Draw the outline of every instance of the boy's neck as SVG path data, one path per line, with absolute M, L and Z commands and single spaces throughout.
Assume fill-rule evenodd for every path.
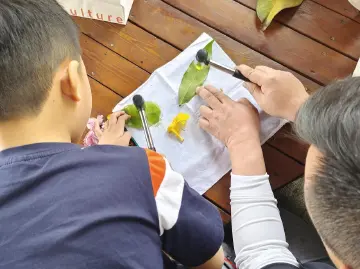
M 46 124 L 39 116 L 38 118 L 30 119 L 17 120 L 5 122 L 0 122 L 0 151 L 11 148 L 30 144 L 41 143 L 60 142 L 71 143 L 71 137 L 69 133 L 64 126 L 60 123 L 56 123 L 54 122 Z

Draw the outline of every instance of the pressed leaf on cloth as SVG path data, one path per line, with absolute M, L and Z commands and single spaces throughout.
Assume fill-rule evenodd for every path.
M 159 106 L 156 103 L 152 102 L 145 102 L 145 111 L 146 117 L 150 126 L 154 125 L 158 123 L 159 123 L 161 115 L 161 110 Z M 126 122 L 127 126 L 134 128 L 140 129 L 144 127 L 143 126 L 140 115 L 135 105 L 128 105 L 122 110 L 127 114 L 131 116 L 131 118 Z
M 289 8 L 295 7 L 299 5 L 304 1 L 302 0 L 258 0 L 257 3 L 257 9 L 256 7 L 258 17 L 262 23 L 262 30 L 266 30 L 266 29 L 270 24 L 274 18 L 278 13 L 284 9 Z
M 209 73 L 210 69 L 210 65 L 204 66 L 200 69 L 197 67 L 195 61 L 193 61 L 185 73 L 182 80 L 179 90 L 179 106 L 189 102 L 196 94 L 196 88 L 202 85 L 205 81 Z M 215 40 L 213 40 L 207 44 L 204 48 L 208 53 L 210 60 L 212 56 L 212 46 Z

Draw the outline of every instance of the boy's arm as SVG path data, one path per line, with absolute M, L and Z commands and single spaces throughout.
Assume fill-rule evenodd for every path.
M 189 267 L 209 268 L 220 269 L 225 259 L 224 258 L 221 246 L 224 235 L 222 221 L 219 213 L 216 208 L 191 188 L 188 185 L 180 174 L 172 170 L 168 161 L 159 154 L 151 151 L 147 151 L 149 166 L 153 188 L 159 219 L 159 229 L 163 244 L 163 250 L 178 262 Z

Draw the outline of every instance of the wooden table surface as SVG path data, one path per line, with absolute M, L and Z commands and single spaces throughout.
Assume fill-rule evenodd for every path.
M 93 92 L 93 116 L 100 114 L 107 115 L 118 102 L 143 84 L 154 70 L 171 60 L 197 38 L 204 31 L 213 37 L 236 63 L 244 63 L 251 66 L 264 65 L 278 69 L 292 71 L 311 92 L 338 78 L 343 78 L 351 74 L 360 55 L 360 13 L 349 4 L 347 0 L 305 0 L 299 8 L 286 10 L 279 14 L 268 29 L 263 33 L 259 28 L 259 22 L 255 13 L 256 0 L 135 0 L 128 24 L 124 26 L 82 18 L 74 18 L 81 30 L 81 43 L 83 51 L 83 58 L 88 71 Z M 303 145 L 292 135 L 290 126 L 286 126 L 263 146 L 266 164 L 273 188 L 278 188 L 303 175 L 307 146 Z M 219 208 L 225 222 L 229 221 L 230 208 L 229 193 L 230 178 L 228 174 L 204 195 Z

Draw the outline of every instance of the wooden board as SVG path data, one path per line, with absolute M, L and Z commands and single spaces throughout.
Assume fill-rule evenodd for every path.
M 129 22 L 126 27 L 121 25 L 80 18 L 74 18 L 76 22 L 79 26 L 81 31 L 87 35 L 134 64 L 151 73 L 161 66 L 170 61 L 177 56 L 180 51 L 149 33 Z
M 106 115 L 111 114 L 112 110 L 112 109 L 116 104 L 122 100 L 122 97 L 115 93 L 98 82 L 90 77 L 89 79 L 92 90 L 93 107 L 92 110 L 91 117 L 95 117 L 99 115 Z
M 205 29 L 199 29 L 195 26 L 192 26 L 193 39 L 189 41 L 183 39 L 176 44 L 171 44 L 175 36 L 170 32 L 164 32 L 161 38 L 165 39 L 169 43 L 166 43 L 153 35 L 134 25 L 130 22 L 126 27 L 118 25 L 79 18 L 75 18 L 75 20 L 84 34 L 90 37 L 116 53 L 147 71 L 151 73 L 161 66 L 174 58 L 202 33 Z M 234 52 L 233 54 L 229 53 L 235 62 L 246 62 L 253 65 L 266 65 L 278 69 L 286 71 L 292 71 L 277 63 L 246 47 L 243 47 L 236 42 L 218 32 L 213 31 L 216 35 L 220 37 L 218 41 L 226 51 Z M 295 73 L 295 74 L 304 84 L 310 91 L 316 90 L 320 85 L 300 75 Z M 158 15 L 155 22 L 153 20 L 154 26 L 158 23 L 163 23 L 164 18 Z M 186 22 L 184 21 L 178 24 L 177 28 L 182 27 Z M 177 45 L 181 48 L 177 49 L 171 45 Z M 155 29 L 151 28 L 147 30 L 153 31 Z M 164 7 L 172 8 L 166 5 Z M 143 21 L 148 18 L 142 18 Z
M 246 64 L 251 66 L 264 65 L 277 69 L 287 71 L 292 70 L 265 56 L 206 25 L 159 0 L 137 0 L 134 4 L 130 16 L 130 21 L 165 41 L 175 47 L 183 50 L 195 40 L 204 32 L 212 36 L 232 59 L 236 64 Z M 319 84 L 303 76 L 298 73 L 294 73 L 310 91 L 314 91 L 319 88 Z
M 321 4 L 321 5 L 339 13 L 360 23 L 360 11 L 359 11 L 354 7 L 346 0 L 312 0 L 315 2 Z
M 222 220 L 225 225 L 231 222 L 231 218 L 230 214 L 226 212 L 220 208 L 215 206 L 218 210 L 220 214 Z
M 298 139 L 296 135 L 292 129 L 290 124 L 286 124 L 279 133 L 270 139 L 267 144 L 271 145 L 277 149 L 281 152 L 289 156 L 301 164 L 305 164 L 306 157 L 309 146 Z
M 300 33 L 309 37 L 350 57 L 354 60 L 360 58 L 360 23 L 354 21 L 342 15 L 310 0 L 305 0 L 300 7 L 285 10 L 276 16 L 275 20 L 295 30 Z M 235 0 L 238 2 L 255 10 L 256 6 L 257 0 Z M 338 0 L 337 0 L 337 2 L 343 2 Z
M 196 18 L 242 43 L 288 67 L 290 67 L 318 82 L 326 84 L 337 78 L 344 78 L 351 74 L 355 68 L 356 62 L 340 53 L 325 46 L 297 32 L 274 21 L 271 28 L 264 32 L 259 29 L 259 22 L 254 11 L 232 0 L 213 1 L 203 0 L 184 1 L 182 0 L 163 0 L 166 2 L 188 14 Z M 156 2 L 156 0 L 148 0 L 148 2 Z
M 141 69 L 132 63 L 114 53 L 95 41 L 84 35 L 81 35 L 81 46 L 83 50 L 83 58 L 87 71 L 88 75 L 92 77 L 117 93 L 123 97 L 128 95 L 138 87 L 149 77 L 149 73 Z

